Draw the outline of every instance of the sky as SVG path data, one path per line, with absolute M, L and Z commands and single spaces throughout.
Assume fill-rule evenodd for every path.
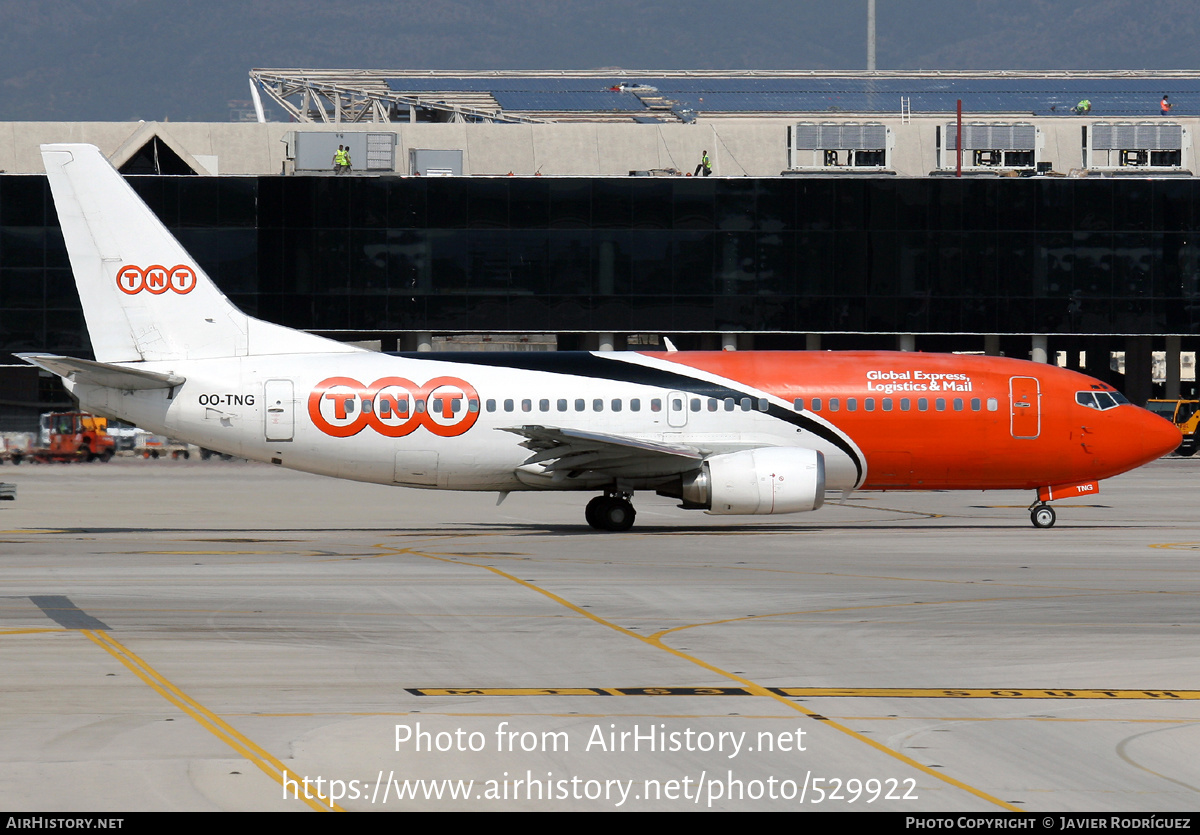
M 63 0 L 36 5 L 0 0 L 0 120 L 147 120 L 224 121 L 249 97 L 248 70 L 258 67 L 425 69 L 866 69 L 866 0 L 839 2 L 746 0 L 736 3 L 696 0 L 573 2 L 569 0 L 439 0 L 435 3 L 406 0 L 261 1 L 254 4 L 224 0 Z M 1010 0 L 1003 4 L 973 0 L 878 0 L 877 62 L 880 69 L 1196 69 L 1200 3 L 1160 0 L 1151 13 L 1133 0 L 1096 0 L 1088 5 L 1048 0 Z

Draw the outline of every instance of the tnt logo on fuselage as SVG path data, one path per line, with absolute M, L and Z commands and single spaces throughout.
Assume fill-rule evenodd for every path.
M 308 411 L 312 422 L 321 432 L 334 437 L 351 437 L 369 426 L 381 435 L 394 438 L 406 436 L 422 426 L 435 435 L 442 437 L 458 436 L 469 430 L 479 418 L 480 400 L 476 389 L 464 380 L 452 377 L 437 377 L 421 385 L 400 377 L 384 377 L 367 386 L 349 377 L 331 377 L 318 383 L 308 397 Z
M 144 290 L 156 295 L 160 295 L 169 291 L 182 295 L 191 292 L 197 284 L 196 270 L 186 265 L 177 265 L 169 269 L 159 265 L 154 265 L 144 268 L 133 265 L 126 265 L 116 274 L 116 281 L 120 290 L 127 294 L 134 295 Z

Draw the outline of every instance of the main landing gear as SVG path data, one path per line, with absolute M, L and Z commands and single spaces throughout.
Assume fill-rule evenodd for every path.
M 1030 508 L 1030 515 L 1032 524 L 1038 528 L 1050 528 L 1056 523 L 1056 514 L 1053 508 L 1043 502 L 1039 501 L 1034 503 Z
M 592 499 L 586 506 L 585 515 L 586 520 L 592 529 L 617 532 L 627 531 L 633 526 L 636 515 L 636 511 L 629 500 L 632 494 L 621 492 L 606 492 L 606 494 Z

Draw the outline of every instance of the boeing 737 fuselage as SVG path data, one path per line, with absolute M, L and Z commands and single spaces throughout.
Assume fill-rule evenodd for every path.
M 586 519 L 597 530 L 627 530 L 634 522 L 633 493 L 644 489 L 680 499 L 680 507 L 730 515 L 790 513 L 818 509 L 828 489 L 1036 489 L 1030 517 L 1038 528 L 1054 524 L 1053 499 L 1096 493 L 1098 481 L 1144 464 L 1178 447 L 1181 435 L 1171 423 L 1129 403 L 1114 388 L 1082 374 L 1044 364 L 998 357 L 887 352 L 669 352 L 380 354 L 253 319 L 235 308 L 92 146 L 50 145 L 43 154 L 97 360 L 26 354 L 25 359 L 60 375 L 83 408 L 219 451 L 328 476 L 413 487 L 476 491 L 583 490 L 600 493 L 587 506 Z

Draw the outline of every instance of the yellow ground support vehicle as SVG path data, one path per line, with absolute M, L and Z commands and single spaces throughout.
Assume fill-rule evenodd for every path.
M 0 449 L 0 464 L 9 459 L 15 465 L 27 459 L 38 463 L 89 461 L 109 461 L 114 453 L 114 442 L 107 432 L 107 419 L 82 412 L 61 412 L 57 413 L 46 413 L 41 416 L 41 427 L 39 444 L 28 449 Z
M 1200 426 L 1200 400 L 1150 400 L 1145 407 L 1151 411 L 1173 422 L 1183 434 L 1182 442 L 1175 452 L 1180 455 L 1191 456 L 1197 452 L 1197 431 Z

